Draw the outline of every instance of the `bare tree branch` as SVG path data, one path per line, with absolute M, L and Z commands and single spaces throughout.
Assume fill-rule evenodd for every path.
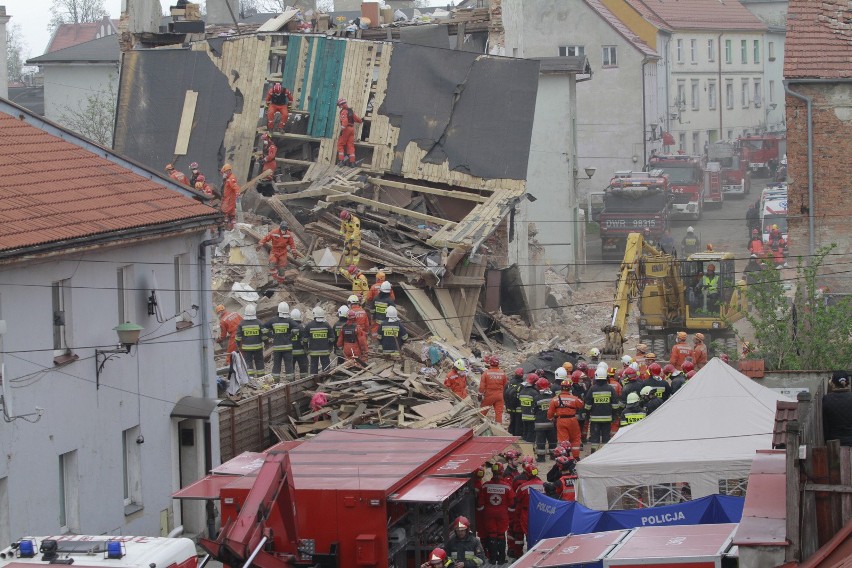
M 104 0 L 53 0 L 50 10 L 52 15 L 48 25 L 48 30 L 52 32 L 61 24 L 70 23 L 77 23 L 96 22 L 109 15 L 104 6 Z
M 99 91 L 89 95 L 74 108 L 67 105 L 61 107 L 60 123 L 81 135 L 108 148 L 112 148 L 112 141 L 117 97 L 115 83 L 115 77 L 111 76 L 106 90 Z
M 22 35 L 22 30 L 20 24 L 13 24 L 7 28 L 7 61 L 6 61 L 8 80 L 10 83 L 23 81 L 27 47 Z

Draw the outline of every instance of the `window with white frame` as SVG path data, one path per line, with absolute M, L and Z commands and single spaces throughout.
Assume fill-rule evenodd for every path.
M 60 532 L 64 534 L 69 533 L 75 533 L 79 531 L 79 479 L 77 459 L 77 450 L 60 454 L 58 459 L 59 469 L 58 475 L 59 487 L 59 500 L 58 504 Z
M 741 40 L 741 64 L 748 64 L 748 44 L 747 40 Z
M 726 64 L 732 64 L 732 40 L 728 39 L 725 42 L 725 60 Z
M 53 334 L 53 342 L 54 356 L 66 354 L 70 350 L 71 338 L 70 340 L 71 330 L 70 320 L 71 316 L 71 280 L 67 279 L 52 283 L 52 312 Z
M 730 140 L 734 140 L 734 130 L 732 129 L 728 129 L 727 132 L 727 139 Z
M 776 57 L 775 56 L 775 46 L 774 42 L 770 41 L 769 43 L 768 41 L 768 57 L 769 61 L 775 61 Z
M 133 277 L 133 265 L 128 265 L 117 269 L 117 292 L 118 322 L 121 324 L 130 321 L 133 317 L 134 312 L 133 293 L 134 282 Z
M 691 102 L 693 110 L 699 110 L 700 106 L 700 93 L 699 80 L 693 79 L 691 82 Z
M 141 432 L 139 425 L 123 431 L 122 435 L 123 475 L 123 491 L 125 514 L 130 514 L 139 510 L 142 504 L 141 473 L 141 444 L 137 443 Z
M 603 46 L 602 51 L 602 67 L 617 67 L 617 46 Z
M 754 95 L 753 99 L 756 108 L 761 108 L 763 100 L 762 91 L 762 83 L 760 78 L 754 78 L 753 81 L 754 91 Z
M 684 151 L 682 152 L 686 152 L 687 148 L 686 147 L 686 134 L 684 133 L 679 133 L 678 145 L 678 149 Z
M 710 110 L 714 110 L 716 108 L 717 100 L 717 85 L 715 80 L 708 80 L 707 90 L 708 92 L 708 106 Z
M 558 48 L 559 56 L 580 56 L 585 55 L 584 50 L 584 46 L 578 45 L 569 45 L 567 46 L 561 46 Z
M 775 82 L 774 80 L 770 80 L 768 84 L 768 94 L 769 102 L 770 104 L 775 102 Z
M 682 39 L 676 39 L 676 61 L 679 63 L 683 63 L 684 59 L 684 47 Z
M 692 147 L 693 147 L 692 151 L 693 155 L 698 155 L 701 153 L 700 140 L 700 133 L 696 131 L 692 133 Z
M 743 108 L 749 108 L 749 82 L 748 78 L 743 78 L 741 81 L 741 104 Z
M 725 87 L 726 89 L 726 106 L 729 110 L 734 108 L 734 96 L 733 79 L 727 79 Z
M 756 65 L 760 63 L 760 40 L 753 40 L 753 61 Z
M 707 40 L 708 54 L 708 62 L 715 62 L 716 52 L 715 40 L 711 38 Z
M 697 58 L 698 46 L 697 48 L 698 40 L 696 39 L 690 39 L 690 60 L 692 64 L 697 63 Z
M 174 273 L 175 314 L 179 315 L 190 308 L 191 299 L 190 292 L 190 278 L 189 255 L 185 253 L 174 257 L 173 267 Z
M 677 85 L 677 100 L 676 102 L 678 109 L 682 110 L 685 109 L 686 104 L 685 91 L 685 80 L 678 80 Z

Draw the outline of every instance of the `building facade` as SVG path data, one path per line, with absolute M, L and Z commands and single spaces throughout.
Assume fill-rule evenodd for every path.
M 764 52 L 766 56 L 764 66 L 765 87 L 764 106 L 766 117 L 766 130 L 770 132 L 784 132 L 786 128 L 786 106 L 784 102 L 783 88 L 784 72 L 784 59 L 788 0 L 739 0 L 747 9 L 767 25 L 767 30 L 764 36 Z

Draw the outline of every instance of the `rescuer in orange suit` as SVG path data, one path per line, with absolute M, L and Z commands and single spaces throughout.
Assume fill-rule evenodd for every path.
M 354 141 L 355 133 L 354 125 L 357 123 L 362 123 L 362 119 L 355 114 L 353 110 L 349 108 L 345 98 L 339 98 L 336 105 L 340 108 L 339 118 L 341 127 L 337 145 L 338 153 L 338 166 L 345 166 L 348 159 L 350 166 L 354 167 L 356 163 L 355 152 L 355 145 Z
M 261 155 L 262 166 L 261 171 L 264 172 L 270 171 L 273 176 L 277 168 L 276 158 L 277 154 L 277 147 L 268 133 L 261 134 L 262 148 L 262 157 Z
M 227 345 L 226 350 L 228 354 L 226 360 L 226 364 L 230 365 L 231 357 L 231 353 L 237 350 L 236 339 L 236 332 L 238 327 L 242 321 L 242 316 L 236 312 L 228 312 L 222 304 L 216 306 L 215 311 L 219 318 L 220 333 L 217 342 L 223 344 L 227 338 Z
M 692 359 L 695 369 L 699 370 L 707 364 L 708 360 L 708 353 L 706 345 L 704 343 L 704 336 L 701 332 L 694 335 L 694 344 L 692 352 Z M 683 368 L 683 363 L 681 367 Z
M 581 434 L 580 427 L 577 417 L 577 413 L 584 408 L 584 402 L 572 394 L 573 382 L 567 379 L 561 382 L 561 392 L 551 400 L 548 412 L 548 420 L 556 420 L 557 436 L 557 442 L 570 441 L 573 455 L 575 460 L 580 458 Z
M 682 370 L 682 365 L 686 358 L 692 356 L 692 349 L 686 344 L 687 337 L 687 333 L 683 331 L 678 331 L 676 338 L 676 343 L 672 348 L 669 359 L 669 363 L 679 370 Z
M 175 169 L 171 163 L 166 165 L 165 169 L 169 176 L 173 179 L 179 183 L 189 186 L 190 184 L 189 180 L 186 175 L 182 172 Z
M 490 357 L 489 368 L 481 375 L 479 387 L 479 392 L 483 394 L 483 399 L 481 403 L 482 411 L 483 416 L 487 413 L 487 408 L 493 406 L 495 414 L 495 420 L 498 424 L 502 424 L 503 411 L 504 407 L 503 394 L 508 382 L 508 378 L 505 372 L 501 370 L 499 358 L 495 356 Z
M 285 130 L 289 112 L 288 105 L 293 102 L 293 97 L 291 92 L 279 83 L 275 83 L 267 94 L 266 98 L 267 110 L 267 130 L 272 132 L 275 122 L 275 113 L 280 114 L 280 130 Z
M 270 274 L 279 282 L 283 282 L 283 274 L 288 264 L 288 251 L 292 251 L 295 256 L 299 254 L 296 248 L 295 242 L 286 222 L 281 222 L 278 229 L 273 229 L 262 238 L 256 246 L 258 250 L 266 244 L 271 242 L 271 250 L 269 257 Z
M 457 359 L 454 363 L 454 367 L 448 374 L 444 381 L 444 385 L 452 391 L 462 399 L 466 398 L 468 396 L 467 385 L 467 376 L 468 376 L 465 363 L 462 359 Z
M 207 183 L 204 175 L 199 174 L 196 179 L 195 185 L 195 189 L 201 192 L 210 197 L 214 197 L 214 193 L 212 187 Z
M 241 191 L 238 183 L 234 175 L 230 164 L 224 164 L 221 170 L 223 181 L 223 195 L 221 203 L 221 211 L 225 216 L 226 226 L 229 231 L 234 228 L 236 221 L 236 203 Z
M 336 344 L 342 351 L 344 358 L 348 360 L 357 359 L 366 362 L 368 358 L 368 345 L 366 332 L 358 324 L 358 311 L 350 309 L 347 315 L 347 321 L 340 330 Z

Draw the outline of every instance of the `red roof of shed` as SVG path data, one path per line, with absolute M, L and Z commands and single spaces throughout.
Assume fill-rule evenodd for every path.
M 785 42 L 785 56 L 784 75 L 786 79 L 807 78 L 852 78 L 852 30 L 849 23 L 852 19 L 852 9 L 845 0 L 789 0 L 787 15 L 787 30 Z

